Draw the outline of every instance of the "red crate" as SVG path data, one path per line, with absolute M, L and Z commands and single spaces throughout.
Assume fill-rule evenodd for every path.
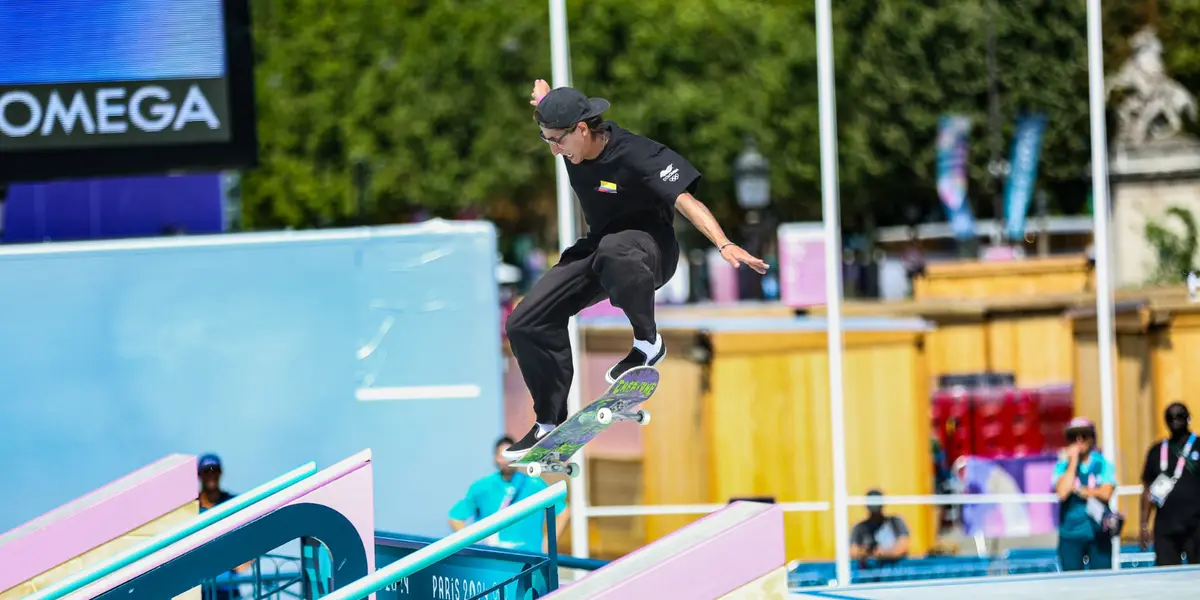
M 961 456 L 972 454 L 972 415 L 969 391 L 963 388 L 937 389 L 933 395 L 931 406 L 933 431 L 945 452 L 947 463 L 951 464 Z
M 976 390 L 972 393 L 973 415 L 973 453 L 977 456 L 988 458 L 1011 456 L 1014 452 L 1015 440 L 1012 428 L 1015 405 L 1013 396 L 1009 391 L 1015 388 L 990 387 Z
M 1056 451 L 1066 446 L 1065 429 L 1075 415 L 1073 391 L 1071 385 L 1056 385 L 1039 387 L 1035 393 L 1041 416 L 1040 422 L 1043 441 L 1043 448 L 1048 451 Z
M 1041 422 L 1041 413 L 1035 390 L 1014 388 L 1005 392 L 1008 396 L 1012 405 L 1012 419 L 1011 428 L 1014 440 L 1013 451 L 1014 456 L 1027 456 L 1041 454 L 1044 448 L 1044 439 Z

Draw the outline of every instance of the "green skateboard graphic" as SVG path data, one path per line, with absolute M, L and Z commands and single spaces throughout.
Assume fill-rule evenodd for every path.
M 545 473 L 565 473 L 570 477 L 577 477 L 581 471 L 577 464 L 568 462 L 575 453 L 602 432 L 615 421 L 630 420 L 644 426 L 650 422 L 650 413 L 644 410 L 632 411 L 652 396 L 656 390 L 660 375 L 655 367 L 642 366 L 629 370 L 610 386 L 606 393 L 561 424 L 536 444 L 518 461 L 511 463 L 512 467 L 523 466 L 530 477 L 538 477 Z

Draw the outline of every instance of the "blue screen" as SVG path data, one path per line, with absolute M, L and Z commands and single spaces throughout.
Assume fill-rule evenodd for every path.
M 0 85 L 21 85 L 169 79 L 213 78 L 225 76 L 225 48 L 222 0 L 0 0 Z

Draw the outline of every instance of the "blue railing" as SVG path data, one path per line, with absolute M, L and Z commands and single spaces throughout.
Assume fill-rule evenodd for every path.
M 1050 573 L 1061 571 L 1055 549 L 1014 549 L 997 558 L 961 556 L 906 559 L 893 564 L 884 565 L 869 563 L 865 567 L 854 564 L 851 569 L 851 582 L 856 584 L 980 577 L 1003 575 Z M 836 568 L 833 562 L 798 563 L 789 573 L 789 587 L 794 589 L 829 585 L 836 580 Z M 1142 552 L 1136 547 L 1122 548 L 1121 557 L 1122 569 L 1154 566 L 1153 552 Z
M 220 590 L 240 589 L 243 585 L 251 585 L 253 591 L 248 599 L 243 595 L 243 600 L 263 600 L 304 599 L 310 597 L 305 588 L 305 581 L 300 557 L 268 554 L 252 560 L 249 574 L 229 572 L 204 580 L 201 585 L 201 600 L 217 600 Z
M 362 598 L 382 590 L 456 553 L 541 510 L 545 512 L 550 533 L 555 531 L 554 505 L 566 497 L 566 483 L 560 481 L 544 490 L 517 502 L 504 510 L 484 518 L 448 536 L 430 544 L 390 564 L 378 569 L 373 573 L 325 596 L 326 600 L 346 600 Z M 558 588 L 557 540 L 555 535 L 548 535 L 548 558 L 543 562 L 539 561 L 538 567 L 545 569 L 549 591 Z

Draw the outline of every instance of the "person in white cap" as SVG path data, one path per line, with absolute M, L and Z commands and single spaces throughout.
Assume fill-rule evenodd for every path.
M 1055 466 L 1052 478 L 1054 490 L 1059 499 L 1059 534 L 1058 555 L 1063 571 L 1083 570 L 1086 564 L 1087 570 L 1112 569 L 1112 549 L 1110 539 L 1102 533 L 1098 510 L 1108 503 L 1116 488 L 1115 469 L 1096 448 L 1096 428 L 1087 417 L 1077 417 L 1071 420 L 1066 430 L 1067 446 Z

